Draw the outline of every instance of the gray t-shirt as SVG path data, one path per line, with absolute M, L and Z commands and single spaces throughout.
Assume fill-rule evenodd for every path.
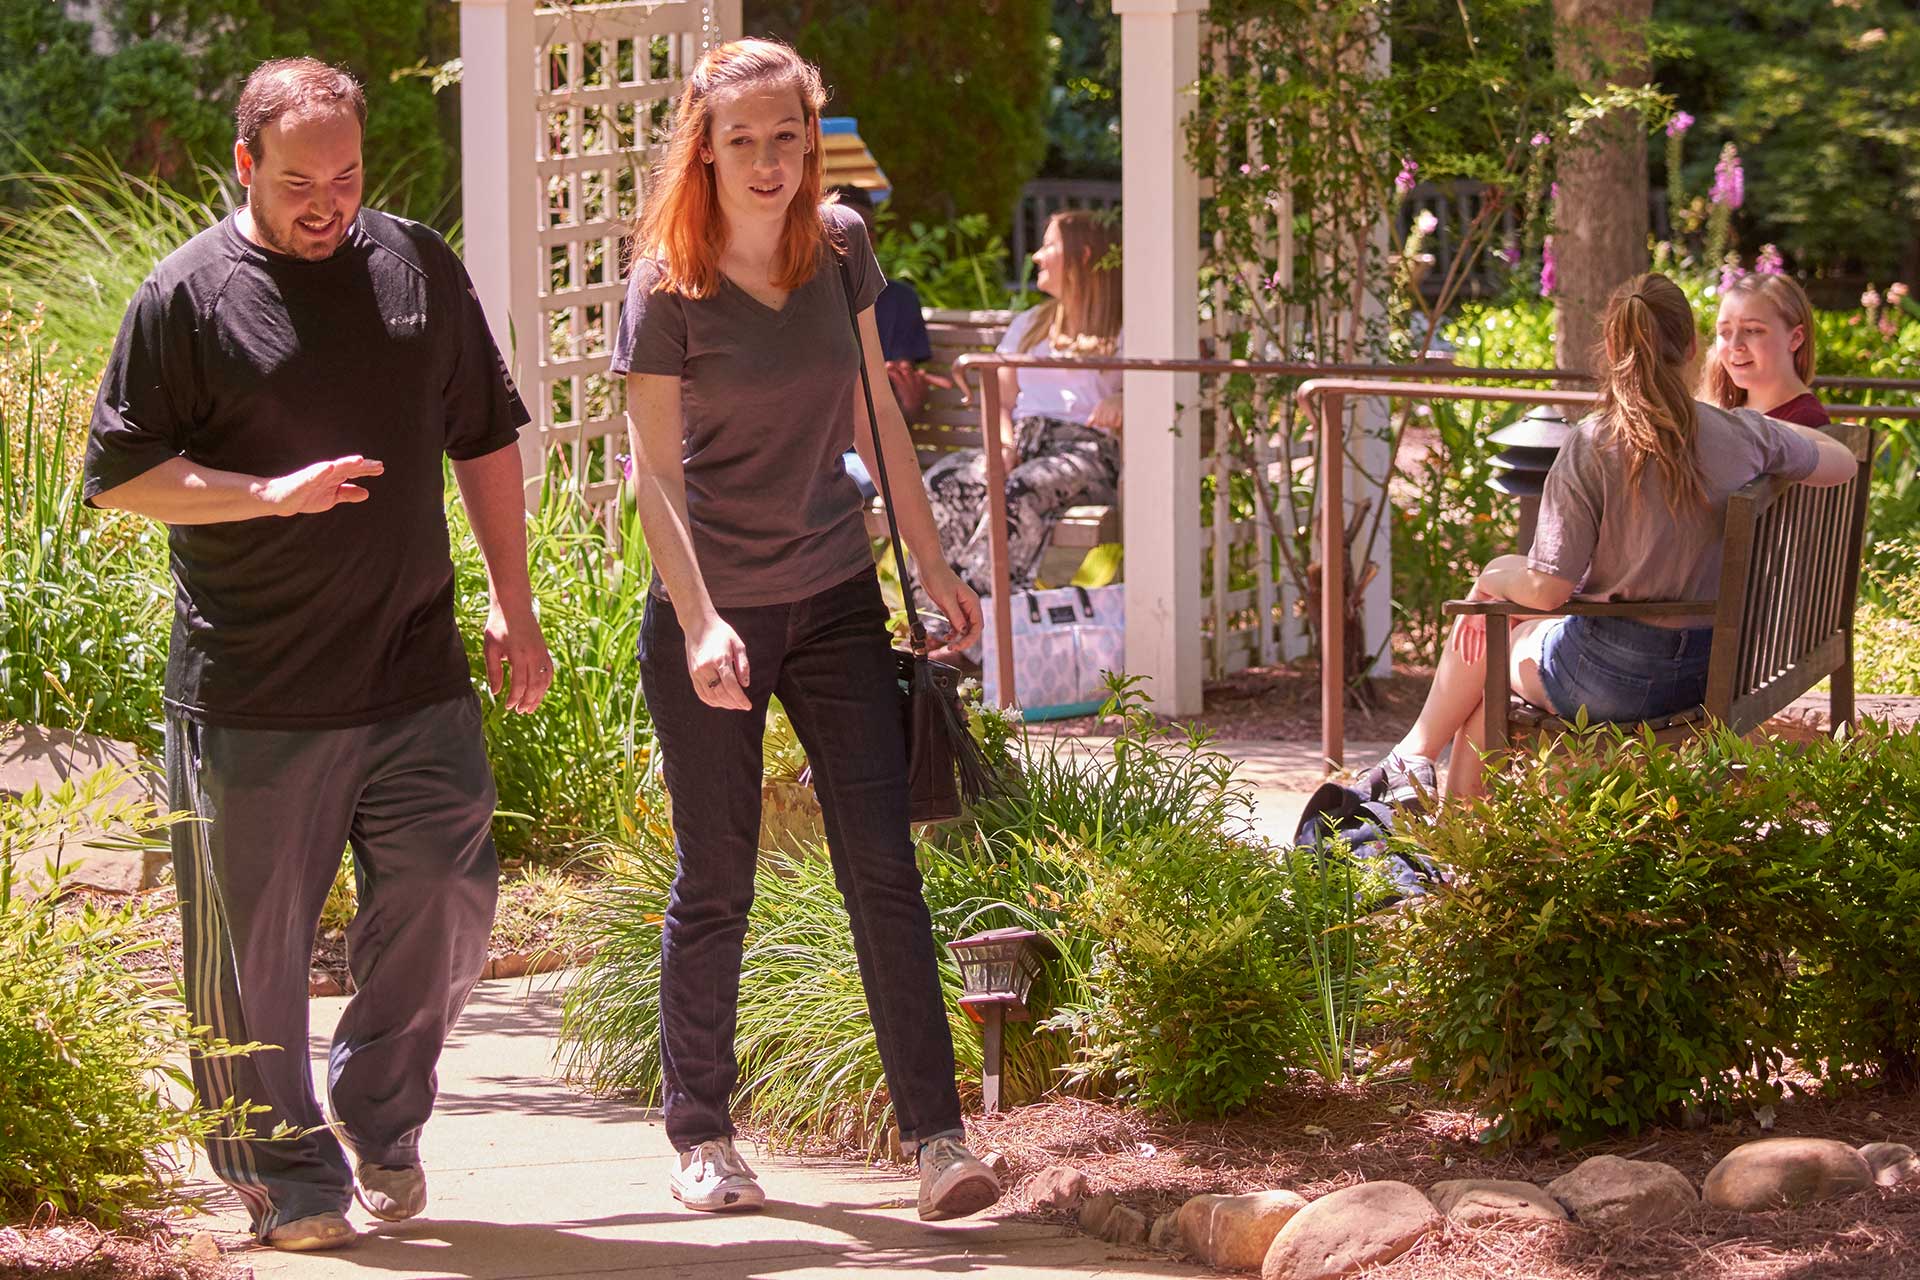
M 859 394 L 859 352 L 852 332 L 836 253 L 829 242 L 814 275 L 774 311 L 723 276 L 714 294 L 701 300 L 653 290 L 662 273 L 651 259 L 635 262 L 612 355 L 612 372 L 678 376 L 682 387 L 686 499 L 695 557 L 716 606 L 741 607 L 798 601 L 840 583 L 873 564 L 858 487 L 845 471 L 841 456 L 853 446 L 854 405 Z M 835 204 L 821 208 L 830 240 L 845 244 L 856 311 L 870 308 L 885 282 L 859 215 Z M 666 595 L 656 575 L 653 591 Z
M 1622 446 L 1607 439 L 1595 417 L 1579 423 L 1558 455 L 1546 483 L 1528 567 L 1577 584 L 1576 598 L 1592 601 L 1671 601 L 1715 598 L 1720 582 L 1724 518 L 1729 495 L 1763 474 L 1799 481 L 1815 471 L 1819 451 L 1785 424 L 1747 408 L 1728 410 L 1697 402 L 1696 466 L 1708 502 L 1703 508 L 1675 511 L 1669 506 L 1657 467 L 1650 462 L 1641 473 L 1638 496 L 1628 492 L 1628 457 Z M 1659 620 L 1669 626 L 1709 626 L 1711 616 Z

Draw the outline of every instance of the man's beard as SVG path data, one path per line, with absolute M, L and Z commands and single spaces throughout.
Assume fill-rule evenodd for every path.
M 248 205 L 256 235 L 266 247 L 281 255 L 307 261 L 321 261 L 333 255 L 344 243 L 344 228 L 352 220 L 343 218 L 343 233 L 319 254 L 304 248 L 292 236 L 295 218 L 289 218 L 283 226 L 263 215 L 261 207 L 251 199 L 250 191 Z

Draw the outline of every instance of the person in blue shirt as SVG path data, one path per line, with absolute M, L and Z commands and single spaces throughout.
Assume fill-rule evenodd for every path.
M 951 385 L 918 367 L 933 356 L 917 290 L 905 279 L 889 279 L 873 306 L 890 385 L 904 417 L 911 424 L 925 406 L 929 385 Z M 843 184 L 831 190 L 842 205 L 857 212 L 865 222 L 870 242 L 874 231 L 874 208 L 870 193 L 862 188 Z M 845 457 L 846 468 L 867 499 L 875 497 L 876 487 L 856 453 L 849 451 Z

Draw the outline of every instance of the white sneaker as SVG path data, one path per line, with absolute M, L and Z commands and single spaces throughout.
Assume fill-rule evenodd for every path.
M 969 1151 L 962 1141 L 953 1137 L 937 1137 L 919 1146 L 921 1178 L 918 1211 L 921 1220 L 936 1221 L 971 1215 L 991 1206 L 1000 1198 L 1001 1188 L 995 1173 Z
M 706 1212 L 735 1212 L 757 1210 L 765 1205 L 765 1194 L 753 1171 L 735 1149 L 732 1139 L 723 1138 L 704 1142 L 694 1150 L 680 1153 L 670 1179 L 670 1188 L 675 1198 L 688 1208 Z
M 423 1211 L 427 1202 L 427 1186 L 423 1167 L 419 1164 L 391 1166 L 360 1162 L 355 1169 L 355 1195 L 368 1212 L 378 1219 L 394 1222 L 410 1219 Z

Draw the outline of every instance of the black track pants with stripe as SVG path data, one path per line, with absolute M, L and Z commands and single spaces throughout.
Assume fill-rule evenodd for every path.
M 201 1098 L 213 1103 L 241 1098 L 263 1108 L 246 1119 L 247 1137 L 228 1130 L 208 1142 L 209 1165 L 243 1200 L 261 1237 L 280 1223 L 346 1207 L 353 1188 L 347 1158 L 315 1099 L 308 1039 L 308 983 L 312 943 L 344 849 L 353 853 L 360 906 L 348 932 L 349 963 L 357 989 L 339 1024 L 328 1060 L 327 1097 L 339 1132 L 362 1161 L 412 1164 L 436 1093 L 435 1067 L 444 1042 L 485 963 L 499 875 L 489 827 L 496 799 L 476 699 L 467 695 L 378 723 L 341 729 L 281 731 L 211 727 L 176 714 L 166 724 L 170 805 L 195 816 L 171 829 L 176 882 L 184 927 L 184 991 L 192 1017 L 229 1042 L 274 1045 L 239 1058 L 196 1058 L 192 1073 Z M 270 1137 L 283 1124 L 293 1136 Z

